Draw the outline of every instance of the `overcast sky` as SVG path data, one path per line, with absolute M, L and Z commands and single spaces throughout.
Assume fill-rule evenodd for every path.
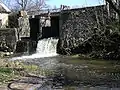
M 101 4 L 103 4 L 103 0 L 48 0 L 47 3 L 48 4 L 53 7 L 55 6 L 59 8 L 61 4 L 62 5 L 67 5 L 72 7 L 75 6 L 83 7 L 86 6 L 95 6 Z

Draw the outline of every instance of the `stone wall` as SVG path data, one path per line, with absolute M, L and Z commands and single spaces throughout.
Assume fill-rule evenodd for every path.
M 29 19 L 28 17 L 19 17 L 18 21 L 19 27 L 19 31 L 18 29 L 19 35 L 20 38 L 25 37 L 30 37 L 30 32 Z
M 107 13 L 106 8 L 105 6 L 97 6 L 95 7 L 90 7 L 78 9 L 74 9 L 70 10 L 62 11 L 60 17 L 60 38 L 58 43 L 58 47 L 57 49 L 58 53 L 63 54 L 74 54 L 79 53 L 83 50 L 78 50 L 78 49 L 76 50 L 77 47 L 81 44 L 87 40 L 91 37 L 93 33 L 97 33 L 95 32 L 101 33 L 103 32 L 103 28 L 106 22 L 107 24 L 108 22 L 106 18 Z
M 17 42 L 16 49 L 15 53 L 16 51 L 16 53 L 20 53 L 23 54 L 21 53 L 28 54 L 32 54 L 36 52 L 37 45 L 37 41 L 32 40 L 28 39 L 24 39 L 22 40 Z
M 11 28 L 17 28 L 16 31 L 17 29 L 17 34 L 19 39 L 21 39 L 23 37 L 30 37 L 30 30 L 29 21 L 29 17 L 25 16 L 19 16 L 21 15 L 17 12 L 13 13 L 12 12 L 9 16 L 8 27 Z
M 11 28 L 18 28 L 19 26 L 18 27 L 18 22 L 19 14 L 16 12 L 12 12 L 14 13 L 10 13 L 8 17 L 8 27 Z
M 17 33 L 16 35 L 16 30 L 12 28 L 7 28 L 9 29 L 0 29 L 0 51 L 6 51 L 4 52 L 11 51 L 9 52 L 13 51 L 12 52 L 15 50 L 16 46 L 17 36 L 16 37 Z
M 1 26 L 1 28 L 6 28 L 8 25 L 8 15 L 10 14 L 6 13 L 0 13 Z

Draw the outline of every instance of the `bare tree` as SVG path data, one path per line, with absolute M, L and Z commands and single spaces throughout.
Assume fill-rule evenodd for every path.
M 15 0 L 16 4 L 15 4 L 18 8 L 19 6 L 21 10 L 31 11 L 34 10 L 39 10 L 47 5 L 46 4 L 45 1 L 47 0 Z
M 39 9 L 43 8 L 47 6 L 45 2 L 45 0 L 35 0 L 35 4 L 37 7 L 35 8 Z
M 16 0 L 17 4 L 21 7 L 22 10 L 25 10 L 28 2 L 28 0 L 20 0 Z M 29 0 L 30 1 L 32 0 Z
M 118 0 L 106 0 L 106 2 L 108 2 L 110 7 L 115 11 L 118 17 L 118 22 L 119 22 L 118 26 L 119 32 L 120 30 L 120 1 Z
M 115 11 L 120 15 L 120 7 L 118 3 L 120 2 L 116 0 L 116 4 L 113 0 L 106 0 Z
M 120 19 L 120 1 L 118 0 L 106 0 L 106 3 L 107 1 L 112 9 L 113 7 L 113 9 L 118 15 L 119 21 Z

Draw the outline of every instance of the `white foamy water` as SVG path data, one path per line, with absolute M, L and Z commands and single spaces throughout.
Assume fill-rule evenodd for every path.
M 17 57 L 12 58 L 12 60 L 21 59 L 27 59 L 38 58 L 51 57 L 52 57 L 57 55 L 56 50 L 57 45 L 58 41 L 58 39 L 48 38 L 49 39 L 45 39 L 39 40 L 37 46 L 36 53 L 29 56 L 25 56 Z

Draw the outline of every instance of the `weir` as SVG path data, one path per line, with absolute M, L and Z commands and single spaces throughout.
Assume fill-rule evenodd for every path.
M 59 39 L 49 38 L 47 39 L 43 39 L 38 41 L 36 52 L 37 54 L 42 55 L 56 55 L 57 53 L 56 52 L 56 48 L 58 40 Z
M 41 58 L 48 57 L 52 57 L 57 55 L 56 51 L 58 40 L 59 39 L 51 38 L 46 38 L 48 39 L 43 39 L 39 40 L 37 45 L 36 52 L 37 53 L 27 56 L 16 57 L 11 60 L 24 59 L 28 59 L 32 58 L 30 59 L 35 58 Z

